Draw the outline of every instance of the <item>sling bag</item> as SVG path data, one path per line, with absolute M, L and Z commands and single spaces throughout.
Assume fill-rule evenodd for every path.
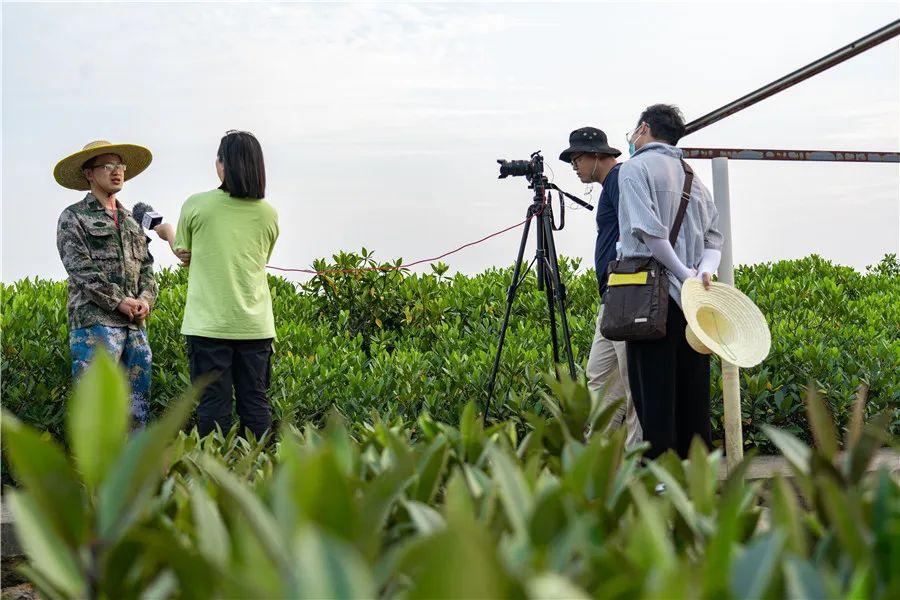
M 660 339 L 665 336 L 668 307 L 668 290 L 669 286 L 666 268 L 654 257 L 631 257 L 612 261 L 607 267 L 608 281 L 603 297 L 604 310 L 601 320 L 601 333 L 607 339 L 617 341 L 634 341 Z M 674 249 L 689 201 L 694 172 L 685 161 L 681 160 L 685 178 L 679 207 L 668 239 Z

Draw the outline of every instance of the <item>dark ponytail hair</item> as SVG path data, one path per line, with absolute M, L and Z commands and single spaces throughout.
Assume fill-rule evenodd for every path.
M 253 134 L 243 131 L 229 130 L 221 140 L 217 153 L 218 160 L 224 165 L 224 177 L 220 189 L 229 193 L 232 197 L 260 199 L 264 198 L 266 181 L 264 160 L 261 146 Z

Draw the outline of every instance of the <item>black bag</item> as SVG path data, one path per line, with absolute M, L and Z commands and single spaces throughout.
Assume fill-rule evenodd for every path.
M 603 297 L 603 312 L 600 329 L 604 338 L 615 341 L 634 341 L 660 339 L 665 336 L 668 304 L 668 292 L 669 284 L 666 268 L 653 257 L 632 257 L 613 261 L 607 266 L 608 282 Z M 690 166 L 682 159 L 685 178 L 681 201 L 668 239 L 674 248 L 688 204 L 693 180 L 693 172 Z

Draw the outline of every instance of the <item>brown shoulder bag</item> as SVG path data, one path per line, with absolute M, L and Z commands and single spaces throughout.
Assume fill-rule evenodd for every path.
M 632 257 L 613 261 L 608 266 L 608 284 L 603 296 L 604 309 L 601 321 L 601 333 L 607 339 L 617 341 L 634 341 L 660 339 L 665 336 L 668 304 L 668 291 L 669 285 L 665 267 L 653 257 Z M 680 160 L 686 176 L 678 211 L 668 239 L 674 248 L 689 201 L 694 173 L 686 161 Z

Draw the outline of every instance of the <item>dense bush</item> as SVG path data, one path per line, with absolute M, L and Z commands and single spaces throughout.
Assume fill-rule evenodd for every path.
M 348 425 L 333 413 L 326 427 L 282 428 L 277 444 L 264 447 L 233 436 L 205 438 L 178 432 L 192 408 L 190 396 L 176 401 L 151 427 L 129 436 L 127 383 L 111 361 L 101 357 L 84 376 L 67 411 L 68 457 L 60 445 L 7 413 L 2 418 L 3 446 L 21 487 L 6 494 L 27 559 L 20 569 L 47 598 L 743 598 L 897 598 L 900 590 L 900 484 L 887 470 L 865 473 L 874 451 L 887 440 L 884 414 L 865 425 L 857 402 L 841 457 L 832 420 L 814 392 L 806 397 L 817 444 L 812 450 L 785 430 L 764 428 L 791 465 L 794 486 L 779 476 L 767 484 L 745 481 L 746 459 L 720 480 L 721 451 L 710 454 L 697 442 L 684 462 L 669 454 L 643 465 L 639 449 L 626 451 L 624 431 L 582 439 L 586 428 L 601 432 L 616 406 L 601 410 L 598 398 L 573 382 L 548 382 L 554 393 L 541 397 L 552 418 L 525 411 L 517 414 L 532 426 L 527 436 L 511 421 L 484 430 L 472 404 L 463 409 L 458 427 L 420 414 L 413 433 L 399 424 L 379 420 Z
M 388 421 L 396 417 L 411 423 L 425 410 L 438 421 L 457 422 L 466 403 L 482 404 L 512 269 L 492 269 L 476 275 L 447 277 L 445 265 L 434 265 L 432 275 L 411 275 L 400 271 L 345 273 L 317 277 L 299 288 L 283 278 L 270 276 L 278 331 L 271 395 L 277 420 L 298 424 L 321 423 L 330 406 L 336 406 L 350 421 L 364 421 L 375 412 Z M 892 254 L 863 274 L 816 257 L 738 268 L 736 285 L 755 300 L 769 321 L 773 336 L 772 354 L 761 366 L 741 372 L 742 406 L 746 444 L 773 451 L 758 426 L 772 424 L 811 440 L 801 401 L 808 382 L 814 382 L 842 428 L 861 384 L 868 386 L 869 414 L 889 410 L 893 434 L 900 429 L 900 267 Z M 2 287 L 2 396 L 5 407 L 23 420 L 60 437 L 70 384 L 64 282 L 24 280 Z M 508 419 L 524 407 L 540 410 L 539 392 L 546 389 L 542 376 L 549 368 L 550 346 L 544 295 L 536 291 L 533 272 L 520 290 L 507 338 L 492 418 Z M 154 409 L 158 414 L 188 383 L 184 339 L 179 333 L 186 287 L 186 272 L 178 270 L 158 273 L 161 295 L 148 327 L 154 358 L 153 381 Z M 577 261 L 563 260 L 576 362 L 583 366 L 589 353 L 598 301 L 593 270 L 577 272 Z M 314 266 L 347 269 L 377 264 L 367 250 L 360 254 L 342 254 Z M 718 440 L 723 435 L 720 380 L 713 361 L 713 431 Z

